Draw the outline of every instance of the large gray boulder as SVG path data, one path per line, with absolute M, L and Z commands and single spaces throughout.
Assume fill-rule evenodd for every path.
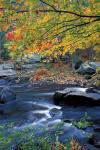
M 69 88 L 64 89 L 66 90 L 60 91 L 55 92 L 54 97 L 54 103 L 57 105 L 65 105 L 80 106 L 100 106 L 100 95 L 99 91 L 95 90 L 97 89 L 87 88 L 76 87 L 73 87 Z
M 77 72 L 81 74 L 91 74 L 91 75 L 95 73 L 97 71 L 93 68 L 95 67 L 90 66 L 89 63 L 83 63 L 80 67 Z
M 100 63 L 98 62 L 86 62 L 82 64 L 81 65 L 77 72 L 81 74 L 88 74 L 92 75 L 92 74 L 96 73 L 96 70 L 99 66 L 100 68 Z

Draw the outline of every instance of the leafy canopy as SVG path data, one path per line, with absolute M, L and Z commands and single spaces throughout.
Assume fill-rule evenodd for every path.
M 99 51 L 98 47 L 99 41 L 99 32 L 100 28 L 99 24 L 100 20 L 100 14 L 99 7 L 100 9 L 100 4 L 99 0 L 43 0 L 1 0 L 0 7 L 0 31 L 7 31 L 6 36 L 7 42 L 5 46 L 9 49 L 10 49 L 12 56 L 19 55 L 23 56 L 24 54 L 35 53 L 39 53 L 43 55 L 47 55 L 50 56 L 54 55 L 56 57 L 61 54 L 65 54 L 67 52 L 73 53 L 76 48 L 86 48 L 92 45 L 96 48 L 97 51 Z

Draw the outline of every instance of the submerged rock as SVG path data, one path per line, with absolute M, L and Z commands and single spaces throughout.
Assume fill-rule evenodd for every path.
M 49 109 L 45 106 L 35 103 L 28 101 L 30 102 L 24 101 L 22 101 L 17 100 L 4 104 L 0 104 L 0 113 L 5 114 L 10 114 L 22 112 L 32 111 L 39 110 L 45 110 Z
M 74 87 L 70 87 L 72 88 L 67 88 L 64 90 L 63 91 L 59 91 L 55 92 L 54 97 L 53 95 L 54 101 L 54 103 L 57 105 L 65 105 L 80 106 L 100 106 L 100 94 L 97 90 L 90 88 L 86 88 Z
M 16 93 L 15 92 L 11 87 L 5 86 L 2 90 L 0 94 L 0 103 L 6 103 L 11 101 L 16 100 Z
M 59 109 L 55 108 L 51 109 L 49 112 L 50 116 L 57 119 L 58 117 L 60 119 L 62 115 L 62 113 Z

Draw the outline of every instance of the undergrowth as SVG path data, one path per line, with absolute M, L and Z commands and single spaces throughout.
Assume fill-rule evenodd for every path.
M 14 131 L 12 130 L 13 126 L 13 124 L 12 124 L 8 126 L 0 126 L 0 150 L 88 150 L 85 148 L 83 148 L 77 140 L 73 138 L 71 139 L 66 139 L 66 141 L 65 143 L 61 143 L 59 140 L 60 132 L 59 130 L 54 134 L 49 134 L 49 131 L 46 132 L 46 134 L 44 134 L 41 136 L 36 136 L 35 134 L 35 130 L 30 128 L 27 128 L 23 130 L 18 130 Z M 60 128 L 59 127 L 58 125 L 54 127 L 56 127 L 56 128 Z

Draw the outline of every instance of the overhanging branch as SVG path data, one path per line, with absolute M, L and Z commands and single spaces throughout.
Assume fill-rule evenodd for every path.
M 69 14 L 83 18 L 99 18 L 100 20 L 100 16 L 98 15 L 84 15 L 76 13 L 71 11 L 63 10 L 52 9 L 48 9 L 42 10 L 43 9 L 39 10 L 41 9 L 37 10 L 39 9 L 35 10 L 26 10 L 28 9 L 23 10 L 9 9 L 11 11 L 15 11 L 15 13 L 19 13 L 32 12 L 37 13 L 35 12 L 47 13 L 51 12 L 58 13 L 64 13 Z M 2 11 L 6 10 L 6 8 L 0 8 L 0 11 Z M 7 7 L 7 9 L 8 9 L 8 8 Z
M 79 17 L 88 18 L 100 18 L 100 16 L 98 15 L 83 15 L 73 12 L 65 10 L 55 10 L 47 9 L 45 10 L 38 10 L 38 12 L 45 12 L 43 13 L 49 12 L 62 13 L 71 14 Z
M 86 22 L 82 24 L 78 24 L 73 26 L 74 27 L 68 28 L 66 29 L 61 32 L 58 33 L 54 35 L 54 37 L 59 35 L 63 33 L 73 29 L 79 27 L 87 25 L 100 20 L 100 19 L 94 19 L 96 20 L 92 20 L 91 22 Z

